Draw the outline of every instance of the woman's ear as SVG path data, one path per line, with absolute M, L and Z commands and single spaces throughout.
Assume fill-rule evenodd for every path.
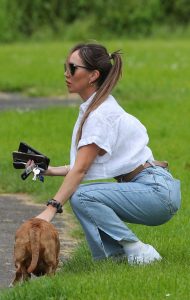
M 90 74 L 90 82 L 91 84 L 96 82 L 100 75 L 100 72 L 97 70 L 93 70 Z

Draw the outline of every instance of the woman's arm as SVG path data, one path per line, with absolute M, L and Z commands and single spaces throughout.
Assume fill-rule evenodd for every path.
M 70 169 L 70 166 L 68 165 L 64 165 L 66 166 L 59 166 L 57 167 L 49 166 L 47 170 L 43 172 L 43 175 L 48 176 L 66 176 L 68 173 Z
M 57 166 L 59 167 L 48 166 L 48 169 L 44 171 L 43 170 L 43 175 L 48 176 L 66 176 L 70 169 L 70 166 L 68 165 L 64 165 L 66 166 Z M 33 167 L 31 166 L 35 167 L 35 164 L 33 160 L 29 160 L 26 165 L 26 168 L 30 167 L 28 166 Z
M 78 150 L 76 160 L 73 168 L 69 171 L 64 180 L 58 191 L 53 198 L 59 202 L 60 202 L 63 206 L 66 202 L 76 190 L 79 184 L 80 184 L 91 165 L 96 157 L 99 153 L 101 149 L 95 144 L 89 144 L 91 145 L 84 146 L 82 147 Z M 40 218 L 50 222 L 53 218 L 56 212 L 56 208 L 55 208 L 50 205 L 41 213 L 41 214 L 36 217 Z

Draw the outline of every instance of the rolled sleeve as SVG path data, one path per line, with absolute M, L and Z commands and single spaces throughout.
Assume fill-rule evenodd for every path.
M 114 135 L 113 128 L 109 122 L 102 116 L 100 116 L 93 114 L 88 117 L 88 118 L 83 126 L 82 132 L 82 136 L 80 140 L 78 145 L 78 149 L 83 146 L 94 143 L 102 149 L 104 149 L 110 157 L 112 155 L 114 140 L 115 140 Z M 103 159 L 104 160 L 107 156 L 106 154 L 101 157 L 99 157 L 99 160 Z

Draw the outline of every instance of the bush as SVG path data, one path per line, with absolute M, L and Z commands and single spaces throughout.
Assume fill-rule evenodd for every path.
M 174 24 L 174 23 L 187 25 L 190 21 L 190 1 L 188 0 L 169 0 L 171 1 L 160 0 L 163 13 L 165 17 L 165 22 L 170 24 Z
M 161 16 L 160 5 L 160 0 L 146 0 L 142 1 L 136 0 L 127 0 L 129 1 L 123 0 L 106 0 L 106 9 L 103 1 L 99 0 L 96 5 L 96 9 L 98 17 L 99 24 L 108 30 L 113 32 L 118 35 L 120 34 L 124 35 L 129 34 L 137 34 L 137 35 L 141 34 L 146 35 L 151 32 L 151 27 L 153 23 L 158 22 Z
M 134 36 L 145 35 L 150 35 L 155 27 L 161 24 L 169 26 L 178 25 L 188 26 L 190 13 L 190 0 L 169 0 L 171 1 L 159 0 L 93 0 L 89 1 L 85 0 L 53 0 L 16 0 L 12 1 L 6 0 L 0 0 L 0 41 L 10 41 L 22 38 L 38 37 L 39 39 L 43 39 L 43 34 L 50 37 L 64 33 L 69 30 L 69 34 L 64 34 L 64 36 L 72 35 L 80 37 L 81 29 L 82 28 L 83 35 L 86 31 L 88 36 L 90 33 L 113 37 L 130 35 Z
M 16 36 L 16 34 L 17 30 L 15 30 L 15 26 L 13 26 L 13 14 L 12 14 L 8 12 L 8 8 L 7 1 L 5 0 L 0 0 L 0 41 L 6 41 L 13 40 Z M 15 11 L 15 15 L 17 12 L 18 11 Z

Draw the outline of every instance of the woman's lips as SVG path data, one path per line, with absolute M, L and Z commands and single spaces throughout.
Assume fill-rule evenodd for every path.
M 72 84 L 68 81 L 66 81 L 66 85 L 69 86 Z

